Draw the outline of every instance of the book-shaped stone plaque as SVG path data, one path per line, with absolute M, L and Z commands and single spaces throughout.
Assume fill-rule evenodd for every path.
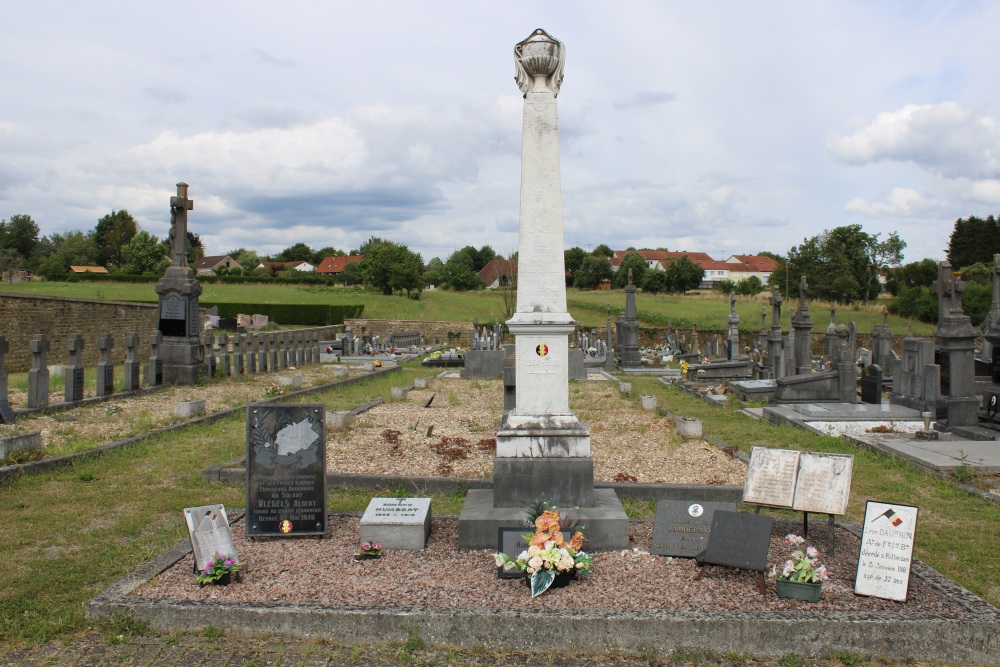
M 711 528 L 706 549 L 695 558 L 699 564 L 725 566 L 761 572 L 766 570 L 773 518 L 765 516 L 719 510 L 714 512 Z
M 905 602 L 907 598 L 909 581 L 912 568 L 912 557 L 918 512 L 918 507 L 867 501 L 861 547 L 858 560 L 855 587 L 855 594 L 877 597 Z
M 803 452 L 800 457 L 793 509 L 799 511 L 842 515 L 846 513 L 852 479 L 853 463 L 853 456 L 832 454 Z
M 718 510 L 734 512 L 736 508 L 734 503 L 727 503 L 692 501 L 658 500 L 656 506 L 656 517 L 650 553 L 656 555 L 662 555 L 692 558 L 706 549 L 714 514 Z
M 792 509 L 805 512 L 844 515 L 849 498 L 853 467 L 853 455 L 804 452 L 753 447 L 745 483 L 743 502 Z
M 211 563 L 216 555 L 221 553 L 227 556 L 237 556 L 226 512 L 222 504 L 187 508 L 183 509 L 194 559 L 195 572 L 202 570 L 207 563 Z
M 246 532 L 248 536 L 322 534 L 326 533 L 326 462 L 324 405 L 286 405 L 252 404 L 247 407 L 247 499 Z
M 751 457 L 746 476 L 742 502 L 780 507 L 791 507 L 794 501 L 796 481 L 800 451 L 753 447 L 751 453 Z

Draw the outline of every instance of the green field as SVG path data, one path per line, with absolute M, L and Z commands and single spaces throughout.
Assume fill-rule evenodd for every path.
M 369 318 L 432 321 L 467 322 L 476 317 L 483 323 L 503 320 L 503 306 L 500 292 L 495 290 L 457 292 L 440 290 L 424 291 L 420 300 L 412 300 L 400 295 L 387 296 L 357 288 L 261 284 L 257 285 L 223 285 L 205 284 L 201 300 L 206 303 L 365 304 L 364 316 Z M 700 330 L 726 330 L 729 311 L 728 299 L 719 295 L 655 295 L 638 293 L 636 301 L 641 327 L 666 327 L 668 320 L 676 327 L 687 328 L 695 321 Z M 25 293 L 44 295 L 126 301 L 156 301 L 153 285 L 146 283 L 31 282 L 2 285 L 0 292 Z M 585 327 L 600 327 L 606 324 L 606 307 L 611 306 L 613 316 L 625 307 L 624 291 L 583 291 L 569 288 L 567 295 L 569 312 Z M 867 307 L 838 307 L 837 320 L 841 324 L 853 319 L 859 332 L 866 333 L 882 320 L 882 301 Z M 770 327 L 770 308 L 765 294 L 751 299 L 741 298 L 736 302 L 742 331 L 757 331 L 760 326 L 760 308 L 765 307 Z M 915 335 L 932 335 L 935 326 L 890 315 L 888 324 L 896 334 L 904 334 L 910 325 Z M 830 320 L 830 303 L 810 302 L 814 331 L 824 331 Z M 782 309 L 783 328 L 788 329 L 790 312 L 797 303 L 787 301 Z

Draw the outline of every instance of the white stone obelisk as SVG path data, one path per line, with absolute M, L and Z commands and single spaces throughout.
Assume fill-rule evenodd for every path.
M 594 489 L 589 430 L 569 408 L 569 337 L 576 325 L 566 306 L 562 202 L 556 97 L 563 79 L 565 47 L 540 28 L 515 46 L 516 82 L 524 95 L 518 272 L 517 308 L 507 325 L 516 340 L 516 406 L 503 419 L 497 431 L 493 489 L 469 489 L 459 520 L 459 547 L 476 550 L 496 545 L 497 527 L 517 525 L 522 521 L 525 506 L 544 499 L 572 513 L 587 529 L 588 548 L 619 549 L 628 545 L 628 519 L 613 489 Z

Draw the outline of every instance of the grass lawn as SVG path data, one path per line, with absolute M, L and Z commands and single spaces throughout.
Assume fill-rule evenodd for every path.
M 441 290 L 424 291 L 420 300 L 412 300 L 400 295 L 387 296 L 358 288 L 282 285 L 223 285 L 205 284 L 201 302 L 328 304 L 365 304 L 364 317 L 379 319 L 405 319 L 427 321 L 471 322 L 474 316 L 484 323 L 503 320 L 503 305 L 499 291 L 454 292 Z M 639 293 L 635 299 L 641 326 L 664 327 L 669 320 L 677 327 L 688 328 L 692 322 L 697 322 L 699 329 L 727 330 L 728 298 L 717 294 L 657 295 Z M 157 298 L 151 283 L 30 282 L 4 284 L 0 291 L 97 299 L 152 302 Z M 606 306 L 611 305 L 613 314 L 624 309 L 625 296 L 623 291 L 586 291 L 569 288 L 567 296 L 569 312 L 585 327 L 603 327 L 606 323 Z M 867 307 L 838 307 L 837 320 L 841 324 L 853 319 L 859 332 L 867 333 L 882 320 L 882 301 Z M 761 306 L 766 307 L 768 327 L 771 317 L 766 294 L 750 299 L 742 298 L 737 301 L 737 311 L 741 319 L 741 330 L 759 331 Z M 928 336 L 933 334 L 935 326 L 890 315 L 888 324 L 896 334 L 904 334 L 910 325 L 915 335 Z M 814 331 L 824 331 L 830 320 L 829 303 L 810 302 Z M 798 299 L 785 302 L 782 311 L 783 328 L 788 329 L 790 314 Z

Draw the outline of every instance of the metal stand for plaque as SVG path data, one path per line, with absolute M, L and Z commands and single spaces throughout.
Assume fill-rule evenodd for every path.
M 693 581 L 700 581 L 707 572 L 712 566 L 712 564 L 704 563 L 696 557 L 696 561 L 701 567 L 698 573 L 693 579 Z M 758 589 L 762 596 L 766 595 L 766 586 L 764 574 L 763 572 L 755 572 Z

